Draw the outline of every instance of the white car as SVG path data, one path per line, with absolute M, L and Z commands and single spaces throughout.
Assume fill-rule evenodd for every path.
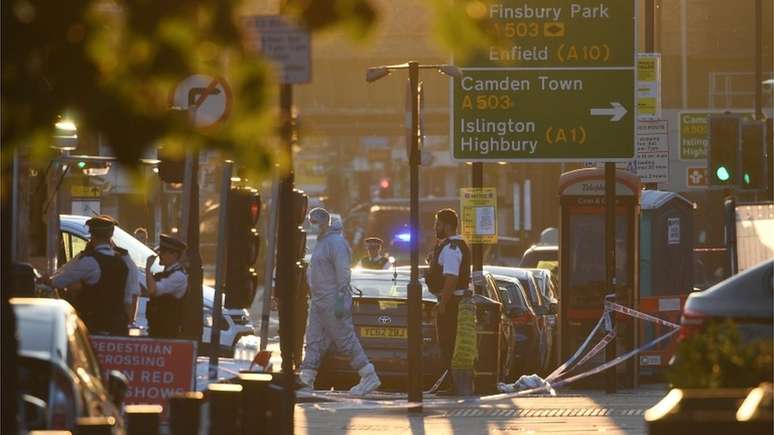
M 24 400 L 25 427 L 30 430 L 57 429 L 75 431 L 78 417 L 113 417 L 116 421 L 115 434 L 124 434 L 124 428 L 121 413 L 122 401 L 127 389 L 125 377 L 112 371 L 105 380 L 105 373 L 101 373 L 85 327 L 70 304 L 64 300 L 43 298 L 13 298 L 10 302 L 14 311 L 19 342 L 18 359 L 19 388 Z
M 222 312 L 220 344 L 220 353 L 225 356 L 233 356 L 234 347 L 242 336 L 253 335 L 255 331 L 250 318 L 249 312 L 245 309 L 228 309 L 224 307 Z M 63 244 L 64 260 L 67 261 L 84 249 L 90 236 L 85 222 L 90 217 L 74 215 L 60 215 L 60 228 Z M 146 258 L 151 255 L 156 255 L 150 248 L 119 227 L 116 227 L 112 238 L 115 245 L 127 250 L 130 256 L 139 269 L 139 280 L 144 292 Z M 214 297 L 214 288 L 207 286 L 203 286 L 203 324 L 201 344 L 208 346 L 210 342 L 210 335 L 213 324 L 212 310 Z M 138 303 L 138 307 L 134 323 L 141 330 L 141 334 L 147 334 L 146 308 L 148 300 L 147 296 L 140 296 Z M 151 269 L 155 272 L 163 270 L 157 261 Z

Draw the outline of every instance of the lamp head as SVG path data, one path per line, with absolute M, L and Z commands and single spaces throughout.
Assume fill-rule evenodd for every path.
M 440 66 L 439 69 L 440 72 L 448 76 L 458 79 L 462 78 L 463 75 L 461 70 L 457 66 L 445 64 Z
M 386 67 L 381 66 L 379 67 L 374 67 L 368 68 L 366 76 L 366 81 L 370 83 L 380 79 L 390 74 L 390 70 Z

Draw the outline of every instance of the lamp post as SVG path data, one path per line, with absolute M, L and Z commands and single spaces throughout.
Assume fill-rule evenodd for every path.
M 408 402 L 422 403 L 422 366 L 421 307 L 422 301 L 419 280 L 419 179 L 418 181 L 420 159 L 419 140 L 419 69 L 434 69 L 445 75 L 457 78 L 462 76 L 461 72 L 457 67 L 450 65 L 421 65 L 415 61 L 410 61 L 404 64 L 367 68 L 366 81 L 370 83 L 385 77 L 395 70 L 408 70 L 409 78 L 411 113 L 411 136 L 410 147 L 408 151 L 410 175 L 410 280 L 407 288 L 408 310 L 408 353 L 409 357 L 408 366 L 409 375 Z M 408 408 L 417 412 L 421 412 L 421 407 Z

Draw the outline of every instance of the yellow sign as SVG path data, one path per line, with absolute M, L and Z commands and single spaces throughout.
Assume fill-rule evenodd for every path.
M 497 197 L 495 188 L 462 188 L 460 191 L 460 208 L 462 212 L 462 235 L 469 243 L 486 244 L 497 244 Z
M 638 119 L 647 120 L 660 118 L 661 114 L 661 79 L 660 62 L 661 58 L 659 53 L 639 53 L 637 61 L 637 111 Z
M 73 185 L 71 188 L 71 197 L 100 197 L 101 191 L 99 187 L 94 186 Z

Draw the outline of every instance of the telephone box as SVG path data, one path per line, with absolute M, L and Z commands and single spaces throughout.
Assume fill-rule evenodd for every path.
M 694 286 L 693 223 L 693 204 L 685 198 L 673 192 L 644 190 L 641 195 L 639 282 L 640 299 L 639 310 L 679 325 L 683 305 Z M 676 348 L 676 335 L 671 339 L 660 343 L 639 355 L 640 371 L 641 376 L 657 376 L 668 363 Z M 640 340 L 644 344 L 668 332 L 668 328 L 648 322 L 643 322 L 640 331 Z
M 560 278 L 560 345 L 562 361 L 569 359 L 581 345 L 602 315 L 605 296 L 616 291 L 606 287 L 605 250 L 605 197 L 604 168 L 585 168 L 561 174 L 559 186 L 561 215 L 560 220 L 559 260 Z M 636 308 L 638 301 L 638 247 L 640 182 L 638 177 L 627 172 L 616 170 L 616 201 L 615 216 L 616 264 L 615 285 L 619 295 L 625 295 L 624 300 L 618 299 L 617 303 Z M 636 323 L 624 316 L 616 316 L 618 333 L 616 342 L 617 348 L 616 354 L 620 355 L 638 345 Z M 621 386 L 633 386 L 637 384 L 637 364 L 631 359 L 617 368 Z M 604 373 L 591 377 L 583 386 L 604 387 Z M 604 362 L 604 350 L 577 371 L 598 366 Z

